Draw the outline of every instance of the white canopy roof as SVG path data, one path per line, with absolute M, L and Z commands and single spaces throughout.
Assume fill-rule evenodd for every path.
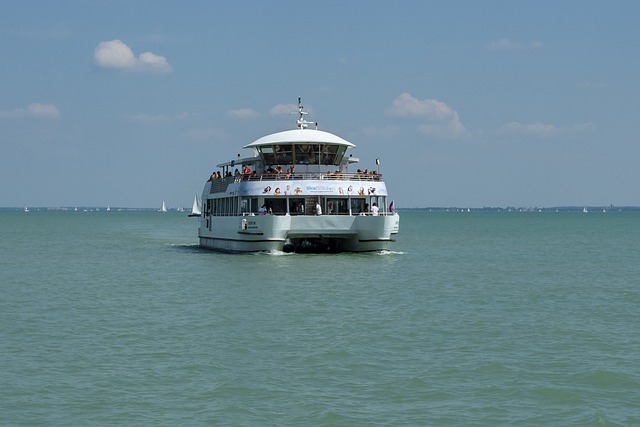
M 242 148 L 255 148 L 260 146 L 280 144 L 323 144 L 342 145 L 350 148 L 355 147 L 355 145 L 331 133 L 313 129 L 294 129 L 264 136 Z

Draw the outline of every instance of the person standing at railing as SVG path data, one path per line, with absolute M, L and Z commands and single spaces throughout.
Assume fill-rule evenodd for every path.
M 371 215 L 374 216 L 378 216 L 379 214 L 379 209 L 377 205 L 377 203 L 373 203 L 371 209 Z
M 295 173 L 295 169 L 294 165 L 292 165 L 288 168 L 287 172 L 286 179 L 293 179 L 293 174 Z

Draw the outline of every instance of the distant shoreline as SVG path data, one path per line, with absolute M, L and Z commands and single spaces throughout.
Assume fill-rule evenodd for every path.
M 418 211 L 441 212 L 530 212 L 582 212 L 586 209 L 588 213 L 607 212 L 640 212 L 640 206 L 587 206 L 564 206 L 542 207 L 467 207 L 438 207 L 416 208 L 398 208 L 397 211 Z
M 640 206 L 617 206 L 613 205 L 605 206 L 590 206 L 565 206 L 543 207 L 439 207 L 425 207 L 403 208 L 394 208 L 399 212 L 409 212 L 413 211 L 418 212 L 582 212 L 586 209 L 588 213 L 609 212 L 640 212 Z M 107 207 L 79 207 L 29 207 L 30 212 L 37 211 L 101 212 L 107 212 Z M 158 208 L 111 207 L 110 212 L 157 212 Z M 0 212 L 24 211 L 24 207 L 0 207 Z M 169 212 L 187 213 L 187 210 L 179 211 L 175 208 L 169 208 Z

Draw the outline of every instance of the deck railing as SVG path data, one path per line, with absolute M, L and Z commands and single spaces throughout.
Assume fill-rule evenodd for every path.
M 236 212 L 214 212 L 210 213 L 210 216 L 235 216 L 239 217 L 258 216 L 284 216 L 288 215 L 293 217 L 297 216 L 304 217 L 302 216 L 315 217 L 350 216 L 363 216 L 370 217 L 374 216 L 370 213 L 356 213 L 354 210 L 352 213 L 346 212 L 333 213 L 331 214 L 316 215 L 313 213 L 296 213 L 276 212 L 264 214 L 249 212 L 244 212 L 240 213 Z M 389 212 L 387 211 L 383 212 L 381 210 L 377 216 L 393 216 L 395 212 Z M 205 212 L 205 216 L 207 215 Z
M 322 180 L 345 181 L 383 181 L 383 175 L 378 173 L 369 174 L 359 173 L 320 172 L 297 172 L 292 174 L 284 173 L 277 174 L 273 173 L 266 173 L 251 175 L 239 175 L 223 177 L 219 179 L 210 180 L 215 183 L 225 182 L 227 184 L 244 180 L 259 181 L 270 180 Z
M 248 180 L 322 180 L 345 181 L 351 181 L 355 180 L 360 181 L 382 181 L 382 175 L 376 173 L 372 174 L 356 173 L 326 172 L 305 172 L 299 173 L 297 172 L 292 174 L 284 173 L 277 174 L 267 173 L 259 174 L 248 176 Z M 243 179 L 247 179 L 247 177 L 243 175 Z
M 228 187 L 232 183 L 236 183 L 242 181 L 267 181 L 280 180 L 285 181 L 308 180 L 350 181 L 367 181 L 371 182 L 375 181 L 379 182 L 383 181 L 383 175 L 376 173 L 373 174 L 355 173 L 319 172 L 307 172 L 297 173 L 292 174 L 284 173 L 276 174 L 270 173 L 266 173 L 251 175 L 239 175 L 223 177 L 219 179 L 210 179 L 211 183 L 210 194 L 222 192 L 226 192 Z

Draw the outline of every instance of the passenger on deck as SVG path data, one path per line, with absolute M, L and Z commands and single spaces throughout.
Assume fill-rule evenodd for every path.
M 295 174 L 295 169 L 294 165 L 291 165 L 288 169 L 286 179 L 292 179 L 293 177 L 294 172 Z
M 258 213 L 261 215 L 266 215 L 267 211 L 266 204 L 263 204 L 259 209 Z
M 251 174 L 252 173 L 251 168 L 247 165 L 245 165 L 243 169 L 243 175 L 247 176 Z
M 316 215 L 322 215 L 322 211 L 321 206 L 319 202 L 316 202 L 315 209 Z
M 377 203 L 373 203 L 371 208 L 371 212 L 372 216 L 378 216 L 379 214 L 379 209 L 377 205 Z

